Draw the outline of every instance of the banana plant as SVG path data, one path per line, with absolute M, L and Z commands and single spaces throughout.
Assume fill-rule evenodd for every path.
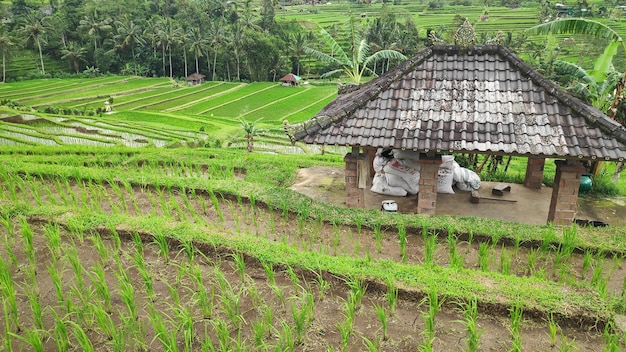
M 594 69 L 590 72 L 594 82 L 598 83 L 603 82 L 607 82 L 609 86 L 614 79 L 615 71 L 612 62 L 617 53 L 620 49 L 626 56 L 626 44 L 618 33 L 610 27 L 597 21 L 583 18 L 567 18 L 548 22 L 527 29 L 528 32 L 539 35 L 546 34 L 578 34 L 589 35 L 596 38 L 601 38 L 610 40 L 604 51 L 595 62 Z M 625 100 L 624 87 L 626 84 L 626 66 L 620 78 L 616 83 L 613 90 L 612 99 L 608 96 L 602 97 L 609 100 L 611 104 L 598 104 L 602 107 L 602 111 L 607 114 L 610 118 L 615 119 L 618 109 Z M 613 176 L 613 180 L 617 180 L 624 166 L 624 162 L 619 162 Z M 594 175 L 599 174 L 601 162 L 597 162 L 593 168 Z M 607 89 L 610 87 L 599 87 L 603 89 Z
M 595 82 L 602 82 L 615 71 L 612 62 L 620 47 L 625 55 L 626 53 L 626 45 L 621 37 L 616 31 L 604 24 L 593 20 L 581 18 L 566 18 L 544 23 L 527 29 L 528 32 L 538 35 L 555 34 L 578 34 L 589 35 L 596 38 L 600 38 L 609 39 L 610 41 L 603 53 L 599 56 L 594 65 L 591 75 Z M 624 99 L 623 87 L 626 82 L 626 70 L 624 70 L 621 80 L 616 86 L 616 91 L 613 100 L 607 110 L 602 110 L 612 118 L 614 118 L 618 107 Z
M 358 31 L 354 20 L 351 16 L 350 21 L 350 50 L 344 50 L 335 39 L 323 28 L 319 31 L 322 37 L 331 49 L 331 55 L 310 47 L 305 47 L 305 53 L 325 63 L 333 64 L 340 67 L 324 73 L 319 78 L 325 78 L 343 74 L 347 75 L 354 84 L 360 84 L 364 75 L 369 74 L 376 77 L 376 73 L 368 66 L 378 61 L 389 59 L 406 60 L 406 56 L 395 50 L 380 50 L 370 55 L 370 46 Z

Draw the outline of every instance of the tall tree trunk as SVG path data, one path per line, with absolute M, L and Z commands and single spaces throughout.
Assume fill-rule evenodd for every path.
M 185 77 L 189 76 L 188 75 L 188 68 L 187 61 L 186 48 L 183 48 L 184 63 L 184 67 Z
M 300 58 L 301 57 L 297 56 L 297 75 L 300 76 Z
M 4 52 L 2 54 L 2 82 L 6 82 L 6 58 Z
M 199 62 L 197 53 L 195 57 L 195 61 L 196 73 L 200 74 L 199 73 Z
M 173 74 L 172 59 L 172 50 L 171 45 L 169 46 L 168 47 L 169 64 L 170 78 L 173 78 Z
M 227 81 L 231 81 L 230 69 L 230 65 L 227 59 L 226 63 L 227 73 Z
M 217 53 L 217 48 L 215 51 L 213 63 L 212 79 L 214 82 L 215 78 L 216 67 Z
M 135 57 L 134 47 L 131 47 L 131 54 L 133 58 L 134 71 L 134 75 L 137 76 L 137 65 Z
M 162 72 L 165 77 L 166 72 L 165 53 L 165 46 L 162 46 Z
M 95 66 L 97 69 L 98 65 L 98 61 L 97 48 L 97 37 L 94 37 L 94 52 Z
M 44 63 L 43 58 L 41 45 L 39 40 L 36 40 L 39 52 L 41 66 L 42 74 L 45 75 Z
M 236 62 L 237 78 L 237 82 L 239 82 L 241 81 L 240 74 L 240 59 L 238 55 L 236 57 Z
M 207 48 L 206 54 L 207 60 L 207 72 L 211 72 L 210 61 L 209 49 Z M 213 80 L 212 78 L 211 80 Z

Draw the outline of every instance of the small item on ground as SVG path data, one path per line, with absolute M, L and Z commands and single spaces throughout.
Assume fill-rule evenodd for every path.
M 381 209 L 388 212 L 397 212 L 398 208 L 398 207 L 397 203 L 393 200 L 383 200 Z
M 507 202 L 511 202 L 513 203 L 518 201 L 513 199 L 500 198 L 486 197 L 480 196 L 479 192 L 475 190 L 470 192 L 470 202 L 476 204 L 480 203 L 480 200 L 489 200 Z
M 507 184 L 503 183 L 497 183 L 492 189 L 492 195 L 503 196 L 504 194 L 504 192 L 510 192 L 511 190 L 511 186 Z

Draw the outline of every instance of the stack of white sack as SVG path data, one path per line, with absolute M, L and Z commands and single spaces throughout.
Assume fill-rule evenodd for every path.
M 373 185 L 371 191 L 387 195 L 400 195 L 400 193 L 409 194 L 417 194 L 419 189 L 419 154 L 414 152 L 408 152 L 399 150 L 379 149 L 376 154 L 373 163 L 375 174 Z
M 380 148 L 377 152 L 373 162 L 373 166 L 375 174 L 371 191 L 382 194 L 394 196 L 404 196 L 407 194 L 417 194 L 419 191 L 419 183 L 421 166 L 419 162 L 419 153 L 415 152 L 396 149 L 384 149 Z M 470 191 L 480 189 L 480 178 L 476 173 L 468 169 L 462 167 L 454 160 L 454 156 L 450 155 L 443 155 L 441 164 L 438 171 L 438 193 L 445 193 L 454 194 L 453 186 L 455 185 L 460 191 Z
M 438 189 L 438 193 L 455 193 L 451 186 L 455 186 L 462 191 L 471 191 L 480 189 L 481 182 L 480 177 L 474 172 L 466 168 L 461 167 L 454 159 L 454 156 L 450 155 L 444 155 L 442 158 L 442 163 L 439 168 Z

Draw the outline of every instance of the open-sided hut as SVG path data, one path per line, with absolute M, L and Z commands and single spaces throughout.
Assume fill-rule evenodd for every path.
M 591 106 L 571 96 L 540 74 L 505 47 L 497 45 L 463 47 L 455 46 L 431 46 L 383 75 L 338 96 L 311 119 L 296 125 L 287 125 L 286 129 L 291 138 L 313 144 L 340 145 L 353 147 L 345 157 L 346 204 L 351 207 L 363 207 L 366 188 L 372 183 L 371 164 L 376 148 L 394 148 L 419 152 L 421 168 L 416 213 L 434 215 L 437 203 L 437 178 L 442 153 L 468 153 L 521 156 L 528 158 L 524 186 L 531 188 L 541 188 L 545 158 L 556 159 L 556 172 L 547 221 L 566 226 L 572 223 L 575 215 L 580 179 L 585 169 L 583 162 L 591 160 L 622 161 L 626 156 L 626 128 Z
M 290 73 L 279 79 L 283 84 L 283 85 L 292 86 L 298 86 L 300 83 L 301 79 L 299 76 L 292 74 L 294 73 Z
M 193 73 L 186 77 L 186 79 L 188 83 L 188 85 L 193 86 L 201 84 L 204 82 L 205 75 L 198 73 Z

